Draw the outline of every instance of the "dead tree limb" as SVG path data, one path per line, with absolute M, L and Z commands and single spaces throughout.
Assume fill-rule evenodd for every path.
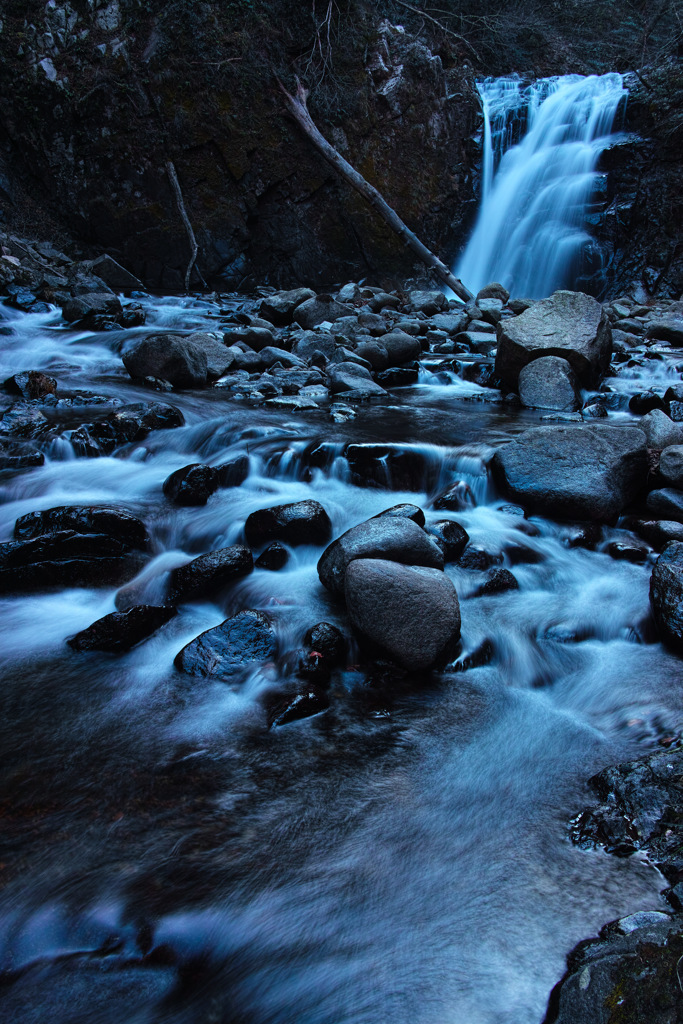
M 435 18 L 422 9 L 414 6 L 404 0 L 396 0 L 397 3 L 432 22 L 440 29 L 444 32 L 452 36 L 464 44 L 480 64 L 481 60 L 477 52 L 472 45 L 466 38 L 450 29 L 444 25 Z
M 169 160 L 166 164 L 167 171 L 175 197 L 178 209 L 182 220 L 190 243 L 191 251 L 191 257 L 185 273 L 185 291 L 189 294 L 192 270 L 197 258 L 198 250 L 198 246 L 190 220 L 186 209 L 174 163 Z
M 445 284 L 460 298 L 466 302 L 474 297 L 467 289 L 448 269 L 446 265 L 425 246 L 392 209 L 377 190 L 360 175 L 337 151 L 322 135 L 313 121 L 307 107 L 307 92 L 297 78 L 297 96 L 292 96 L 278 79 L 278 84 L 284 95 L 287 108 L 307 136 L 332 167 L 342 175 L 364 198 L 383 219 L 438 277 Z

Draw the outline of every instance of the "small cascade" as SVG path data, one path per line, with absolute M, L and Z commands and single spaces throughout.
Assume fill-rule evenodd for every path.
M 499 281 L 515 295 L 541 299 L 561 287 L 573 287 L 584 269 L 592 238 L 585 226 L 591 200 L 598 188 L 600 176 L 595 170 L 601 153 L 614 141 L 613 126 L 619 105 L 627 94 L 621 74 L 612 73 L 600 76 L 560 76 L 527 83 L 517 76 L 479 82 L 484 117 L 481 206 L 475 228 L 454 272 L 475 292 L 492 281 Z

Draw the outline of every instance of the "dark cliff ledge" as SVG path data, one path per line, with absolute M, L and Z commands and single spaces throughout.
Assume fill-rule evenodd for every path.
M 312 86 L 311 109 L 325 135 L 386 197 L 413 229 L 438 251 L 453 250 L 474 196 L 469 151 L 479 109 L 472 75 L 456 39 L 447 39 L 436 53 L 408 33 L 370 16 L 364 4 L 330 27 L 329 48 L 326 24 L 316 34 L 308 5 L 298 13 L 290 6 L 285 21 L 268 20 L 266 4 L 208 2 L 200 4 L 116 0 L 92 3 L 8 3 L 0 39 L 0 118 L 16 159 L 23 160 L 52 214 L 82 241 L 110 251 L 155 289 L 180 290 L 190 251 L 167 174 L 166 161 L 173 160 L 200 247 L 199 268 L 208 284 L 231 288 L 250 278 L 280 286 L 305 282 L 319 286 L 367 275 L 411 274 L 412 262 L 395 238 L 323 162 L 285 114 L 274 76 L 277 71 L 291 85 L 294 70 L 305 74 Z

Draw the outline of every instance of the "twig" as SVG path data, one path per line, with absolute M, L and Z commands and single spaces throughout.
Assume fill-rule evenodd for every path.
M 395 0 L 395 2 L 429 20 L 446 33 L 457 39 L 467 47 L 476 59 L 478 63 L 481 63 L 481 59 L 475 49 L 466 38 L 450 29 L 445 26 L 432 16 L 423 10 L 412 5 L 404 0 Z
M 174 163 L 170 159 L 166 164 L 167 171 L 174 193 L 179 212 L 183 221 L 190 244 L 192 252 L 185 276 L 185 290 L 188 294 L 192 270 L 197 258 L 198 250 L 198 246 L 191 223 L 188 216 Z

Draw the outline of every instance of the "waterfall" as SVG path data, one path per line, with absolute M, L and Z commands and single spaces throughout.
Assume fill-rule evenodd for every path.
M 599 178 L 596 167 L 600 154 L 614 141 L 613 126 L 619 103 L 628 94 L 621 75 L 614 73 L 598 76 L 566 75 L 526 83 L 517 76 L 484 80 L 478 84 L 484 117 L 481 203 L 476 225 L 455 272 L 474 293 L 487 284 L 497 280 L 518 297 L 542 298 L 558 288 L 573 286 L 582 269 L 584 257 L 591 238 L 586 229 L 586 215 Z

